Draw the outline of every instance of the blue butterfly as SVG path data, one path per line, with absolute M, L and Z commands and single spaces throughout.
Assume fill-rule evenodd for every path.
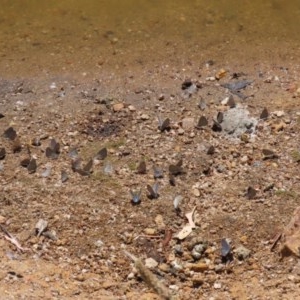
M 141 189 L 138 191 L 134 191 L 130 190 L 130 191 L 132 198 L 131 200 L 132 204 L 139 204 L 141 201 Z

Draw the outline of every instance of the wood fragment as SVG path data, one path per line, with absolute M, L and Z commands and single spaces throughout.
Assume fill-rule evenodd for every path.
M 142 278 L 150 288 L 154 289 L 157 294 L 163 299 L 168 300 L 176 300 L 175 296 L 171 295 L 170 291 L 168 289 L 147 267 L 145 267 L 141 260 L 127 251 L 124 251 L 125 255 L 129 257 L 134 263 L 135 267 L 139 273 Z

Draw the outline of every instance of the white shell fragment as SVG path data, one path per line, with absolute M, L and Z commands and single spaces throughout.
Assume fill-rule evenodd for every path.
M 180 240 L 186 239 L 185 238 L 189 235 L 190 235 L 193 229 L 191 225 L 186 225 L 177 235 L 176 237 Z

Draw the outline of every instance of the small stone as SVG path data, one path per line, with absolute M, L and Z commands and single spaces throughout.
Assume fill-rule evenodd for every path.
M 219 283 L 215 282 L 214 284 L 214 288 L 217 289 L 221 289 L 222 286 L 221 283 Z
M 157 267 L 158 266 L 158 262 L 152 258 L 151 257 L 146 259 L 145 260 L 145 266 L 150 269 L 153 269 Z
M 144 231 L 145 234 L 148 235 L 155 235 L 156 233 L 156 229 L 154 228 L 145 228 Z
M 170 266 L 168 264 L 164 263 L 163 263 L 161 264 L 160 264 L 158 268 L 163 272 L 168 273 L 170 270 Z
M 200 195 L 200 193 L 199 189 L 195 188 L 192 190 L 193 195 L 197 197 L 201 196 Z
M 244 260 L 248 258 L 250 256 L 251 252 L 250 250 L 245 247 L 241 245 L 240 247 L 239 245 L 239 247 L 234 250 L 236 251 L 234 251 L 237 256 L 239 260 Z
M 209 266 L 205 263 L 201 262 L 200 262 L 193 264 L 194 263 L 187 264 L 186 267 L 193 271 L 198 272 L 203 272 L 209 269 Z
M 145 120 L 144 121 L 149 119 L 150 118 L 149 115 L 145 114 L 142 114 L 140 117 L 141 120 Z
M 155 218 L 155 222 L 157 226 L 159 231 L 164 230 L 166 226 L 163 220 L 163 219 L 162 215 L 157 215 Z
M 129 105 L 128 107 L 129 111 L 133 112 L 137 110 L 136 109 L 133 105 Z
M 182 127 L 184 130 L 188 130 L 189 129 L 194 128 L 195 120 L 195 119 L 191 117 L 186 117 L 188 118 L 184 118 L 182 121 Z
M 274 111 L 273 114 L 278 117 L 281 117 L 285 115 L 284 111 Z
M 113 105 L 113 111 L 116 112 L 120 111 L 124 108 L 124 104 L 122 103 L 117 103 Z
M 107 280 L 102 283 L 102 288 L 107 289 L 108 289 L 116 285 L 116 283 L 110 280 Z
M 179 128 L 178 131 L 178 135 L 183 135 L 185 131 L 184 130 L 183 128 Z
M 244 155 L 245 156 L 242 156 L 240 160 L 242 163 L 246 163 L 248 160 L 248 156 Z

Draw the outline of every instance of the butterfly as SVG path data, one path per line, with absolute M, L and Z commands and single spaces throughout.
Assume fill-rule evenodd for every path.
M 174 207 L 176 211 L 180 211 L 180 207 L 179 207 L 183 199 L 184 198 L 180 195 L 178 195 L 174 198 L 173 203 Z
M 158 116 L 158 124 L 159 122 L 158 129 L 162 132 L 166 131 L 164 130 L 169 130 L 170 128 L 170 119 L 168 118 L 163 121 L 162 120 L 160 116 Z
M 175 186 L 176 184 L 175 176 L 173 174 L 169 174 L 169 181 L 170 185 Z
M 221 241 L 221 254 L 222 262 L 225 263 L 233 260 L 233 254 L 232 254 L 230 245 L 226 239 L 224 237 Z
M 143 160 L 142 159 L 137 167 L 137 173 L 140 174 L 146 174 L 146 162 Z
M 216 132 L 221 132 L 222 130 L 222 126 L 218 123 L 220 122 L 218 122 L 214 120 L 213 119 L 213 123 L 212 130 Z
M 7 128 L 4 132 L 4 137 L 10 140 L 14 140 L 17 136 L 17 134 L 15 130 L 12 128 L 14 127 L 11 127 Z
M 72 159 L 76 159 L 78 156 L 78 152 L 76 148 L 72 148 L 69 152 L 68 154 L 70 158 L 71 157 Z
M 56 142 L 56 140 L 51 138 L 49 147 L 46 148 L 46 157 L 53 159 L 57 159 L 60 152 L 59 153 L 60 149 L 60 144 Z
M 77 159 L 72 160 L 71 165 L 73 171 L 78 173 L 83 176 L 87 176 L 90 175 L 93 164 L 93 159 L 90 159 L 86 165 L 82 168 L 81 165 L 82 161 L 80 157 L 76 158 Z
M 211 145 L 208 149 L 207 152 L 208 155 L 211 155 L 215 153 L 215 147 Z
M 170 174 L 174 175 L 175 176 L 179 175 L 179 174 L 183 173 L 182 164 L 183 163 L 182 159 L 175 165 L 171 164 L 169 167 L 169 170 Z
M 266 109 L 268 108 L 264 108 L 260 115 L 260 119 L 264 120 L 268 118 L 269 114 L 268 110 Z
M 225 238 L 224 237 L 221 241 L 221 254 L 222 258 L 225 258 L 230 254 L 231 248 L 229 244 Z
M 206 126 L 208 125 L 208 121 L 206 117 L 202 116 L 201 116 L 198 121 L 198 122 L 196 126 L 197 129 L 201 129 Z
M 205 100 L 203 99 L 201 99 L 198 105 L 198 106 L 202 111 L 205 110 L 206 106 L 207 106 Z
M 98 160 L 103 160 L 107 157 L 108 151 L 107 153 L 107 148 L 105 147 L 101 149 L 100 149 L 97 154 L 96 154 L 94 158 Z
M 149 193 L 148 197 L 151 199 L 157 199 L 159 196 L 158 192 L 158 188 L 159 186 L 157 181 L 153 186 L 152 188 L 150 185 L 147 185 L 147 189 Z
M 61 182 L 63 183 L 67 181 L 68 179 L 68 175 L 65 170 L 62 170 L 61 173 Z
M 20 152 L 22 150 L 22 146 L 19 138 L 17 136 L 12 142 L 12 149 L 13 153 Z
M 131 201 L 133 205 L 134 204 L 135 205 L 140 203 L 141 201 L 141 189 L 138 191 L 134 191 L 130 190 L 130 193 L 132 197 Z
M 36 172 L 37 166 L 36 160 L 35 158 L 31 158 L 28 165 L 27 166 L 28 173 L 31 174 Z
M 0 150 L 0 160 L 4 159 L 6 155 L 6 151 L 4 147 L 1 147 Z
M 230 107 L 228 108 L 232 108 L 236 107 L 236 104 L 232 95 L 231 95 L 228 100 L 227 103 L 227 105 Z
M 91 170 L 93 165 L 93 159 L 90 159 L 86 165 L 82 168 L 77 169 L 77 173 L 78 173 L 83 176 L 87 176 L 91 174 Z
M 217 117 L 217 122 L 220 124 L 223 122 L 224 116 L 223 112 L 218 112 Z
M 254 199 L 257 193 L 257 192 L 254 188 L 253 189 L 250 185 L 247 190 L 246 195 L 247 199 L 251 200 Z
M 154 179 L 163 178 L 163 170 L 159 168 L 154 165 L 153 167 L 154 175 Z
M 265 160 L 270 159 L 274 159 L 278 158 L 278 155 L 274 153 L 274 151 L 266 149 L 263 149 L 262 152 L 264 156 L 263 159 Z

